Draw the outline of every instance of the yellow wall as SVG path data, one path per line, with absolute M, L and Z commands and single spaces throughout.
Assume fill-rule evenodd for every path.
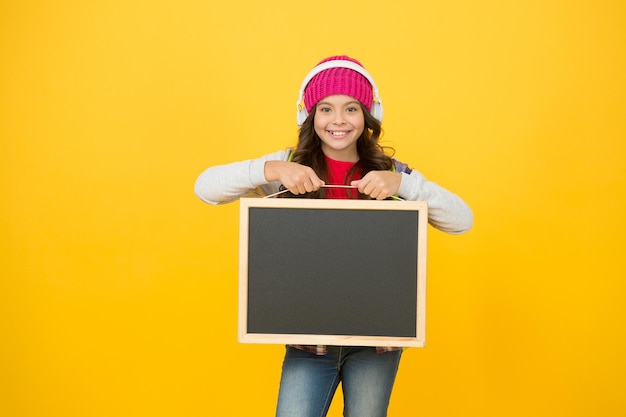
M 475 230 L 464 236 L 447 236 L 431 229 L 429 238 L 427 348 L 406 351 L 390 409 L 390 416 L 625 416 L 626 365 L 624 240 L 626 228 L 626 2 L 609 0 L 443 1 L 392 2 L 202 1 L 41 1 L 4 1 L 0 7 L 0 414 L 8 417 L 273 415 L 283 347 L 236 343 L 238 204 L 214 208 L 200 202 L 191 191 L 196 177 L 206 166 L 260 155 L 295 143 L 295 102 L 302 77 L 319 59 L 336 53 L 357 56 L 374 75 L 385 104 L 385 143 L 397 147 L 397 157 L 464 197 L 476 212 Z M 340 416 L 340 405 L 334 404 L 330 416 Z

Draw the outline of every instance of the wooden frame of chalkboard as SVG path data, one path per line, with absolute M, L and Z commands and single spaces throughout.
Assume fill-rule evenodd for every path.
M 239 300 L 238 340 L 242 343 L 423 347 L 425 342 L 427 203 L 422 201 L 396 201 L 278 198 L 241 198 L 240 203 Z

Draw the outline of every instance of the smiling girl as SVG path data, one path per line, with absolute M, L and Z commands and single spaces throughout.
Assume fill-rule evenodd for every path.
M 281 197 L 385 199 L 395 196 L 405 200 L 427 201 L 429 222 L 433 227 L 451 234 L 465 233 L 473 226 L 473 212 L 462 199 L 440 186 L 425 179 L 422 174 L 386 154 L 379 142 L 381 134 L 382 105 L 372 78 L 357 60 L 346 56 L 334 56 L 321 61 L 304 79 L 298 101 L 299 138 L 296 148 L 283 150 L 254 159 L 210 167 L 199 176 L 195 184 L 195 194 L 208 204 L 224 204 L 244 197 L 273 195 L 282 192 Z M 285 350 L 276 415 L 305 417 L 326 415 L 336 389 L 341 381 L 344 397 L 344 416 L 385 417 L 403 348 L 394 346 L 372 347 L 289 345 Z

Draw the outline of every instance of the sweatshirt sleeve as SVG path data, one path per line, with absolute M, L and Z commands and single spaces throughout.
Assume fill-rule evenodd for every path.
M 473 213 L 471 209 L 460 197 L 435 183 L 427 180 L 422 174 L 415 170 L 412 170 L 405 165 L 394 160 L 397 171 L 402 173 L 402 177 L 401 184 L 398 191 L 398 196 L 406 200 L 419 201 L 426 201 L 428 205 L 428 211 L 429 223 L 437 229 L 450 234 L 460 234 L 469 231 L 473 225 Z
M 259 158 L 236 162 L 210 167 L 200 174 L 194 185 L 194 192 L 204 202 L 215 205 L 227 203 L 237 200 L 242 197 L 261 197 L 278 191 L 280 184 L 276 182 L 268 182 L 265 178 L 264 172 L 265 162 L 272 160 L 286 160 L 289 154 L 289 150 L 282 150 Z

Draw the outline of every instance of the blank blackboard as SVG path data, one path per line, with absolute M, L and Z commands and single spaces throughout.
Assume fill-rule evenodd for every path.
M 382 346 L 423 346 L 425 333 L 425 279 L 427 208 L 426 202 L 360 200 L 266 199 L 243 198 L 241 202 L 240 235 L 239 341 L 243 343 L 271 343 Z

